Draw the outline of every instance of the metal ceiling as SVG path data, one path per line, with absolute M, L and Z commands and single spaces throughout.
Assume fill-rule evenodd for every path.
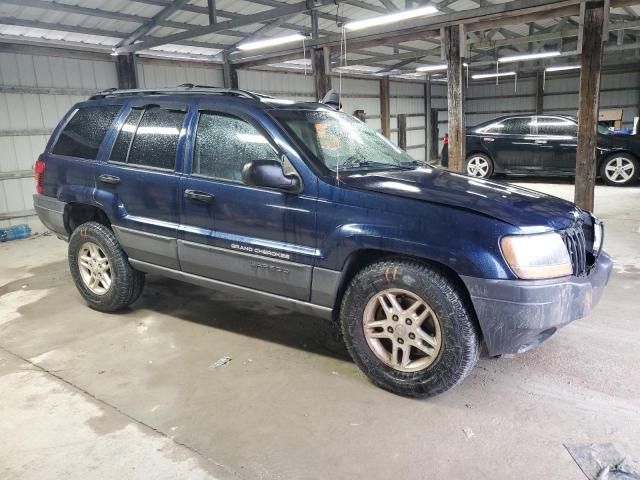
M 48 45 L 54 44 L 96 51 L 131 50 L 139 54 L 222 62 L 223 52 L 231 52 L 233 63 L 249 62 L 247 66 L 258 61 L 280 68 L 304 69 L 302 45 L 277 52 L 268 50 L 254 55 L 235 54 L 235 45 L 244 40 L 279 36 L 295 32 L 312 33 L 312 9 L 318 17 L 317 35 L 306 44 L 332 47 L 334 68 L 344 63 L 337 47 L 343 22 L 376 16 L 422 5 L 423 0 L 160 0 L 0 0 L 0 40 Z M 437 15 L 387 27 L 391 34 L 363 35 L 347 34 L 347 64 L 355 71 L 372 74 L 403 74 L 414 72 L 418 65 L 441 62 L 438 28 L 443 25 L 461 22 L 468 26 L 467 41 L 471 63 L 480 68 L 490 66 L 497 56 L 518 52 L 536 51 L 548 48 L 561 49 L 569 58 L 576 48 L 579 19 L 578 1 L 524 0 L 442 0 L 430 2 L 441 12 Z M 611 0 L 608 57 L 628 56 L 630 51 L 640 50 L 639 29 L 640 0 Z

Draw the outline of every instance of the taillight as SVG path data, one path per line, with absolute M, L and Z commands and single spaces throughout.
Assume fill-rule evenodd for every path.
M 42 194 L 44 190 L 44 174 L 46 165 L 44 161 L 40 159 L 38 159 L 35 164 L 34 170 L 35 174 L 36 191 L 38 194 Z
M 443 143 L 444 145 L 448 145 L 449 141 L 449 138 L 448 133 L 445 133 Z

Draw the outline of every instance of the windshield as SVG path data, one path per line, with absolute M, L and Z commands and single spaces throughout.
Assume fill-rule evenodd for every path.
M 325 111 L 275 110 L 273 114 L 302 147 L 312 158 L 332 171 L 355 169 L 373 169 L 408 168 L 418 163 L 397 146 L 392 143 L 382 135 L 367 126 L 362 122 L 344 113 Z

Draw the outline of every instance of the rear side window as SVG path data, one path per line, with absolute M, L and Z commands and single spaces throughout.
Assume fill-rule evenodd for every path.
M 196 138 L 192 171 L 195 174 L 234 181 L 241 181 L 241 176 L 244 165 L 252 161 L 269 159 L 278 160 L 278 155 L 266 137 L 252 125 L 237 117 L 225 114 L 201 113 L 199 120 Z
M 577 136 L 577 125 L 569 120 L 557 117 L 537 117 L 535 124 L 535 126 L 539 135 L 559 136 Z
M 119 133 L 111 153 L 110 160 L 135 165 L 170 170 L 174 170 L 178 144 L 185 116 L 183 111 L 154 107 L 145 109 L 133 109 L 127 118 Z
M 528 135 L 531 133 L 531 129 L 532 117 L 519 117 L 517 118 L 511 118 L 506 120 L 502 122 L 503 127 L 501 129 L 501 133 L 505 134 Z
M 86 107 L 77 109 L 60 134 L 52 150 L 53 154 L 69 156 L 86 159 L 96 159 L 103 139 L 108 130 L 122 106 L 102 106 L 100 107 Z

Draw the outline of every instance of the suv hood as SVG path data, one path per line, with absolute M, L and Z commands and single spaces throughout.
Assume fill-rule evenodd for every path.
M 564 229 L 574 224 L 581 213 L 574 204 L 565 200 L 521 187 L 484 180 L 450 172 L 437 168 L 419 168 L 414 170 L 359 173 L 348 174 L 341 178 L 344 184 L 349 187 L 399 196 L 469 210 L 498 219 L 515 226 L 524 227 L 548 227 L 552 229 Z

